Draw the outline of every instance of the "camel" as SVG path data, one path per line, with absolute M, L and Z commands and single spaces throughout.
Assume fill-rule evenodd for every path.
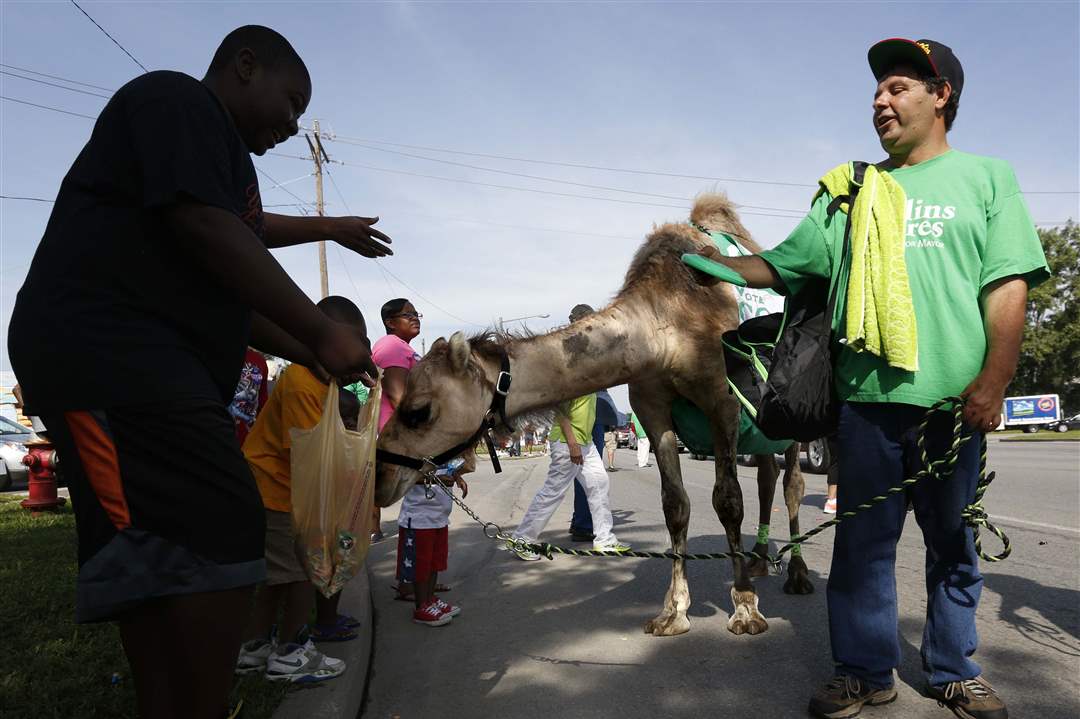
M 661 501 L 674 552 L 686 553 L 690 503 L 682 481 L 671 408 L 677 396 L 689 399 L 706 414 L 714 437 L 715 479 L 711 501 L 733 551 L 742 551 L 743 498 L 736 476 L 736 446 L 739 406 L 727 389 L 720 337 L 739 322 L 734 288 L 686 267 L 679 256 L 713 245 L 708 235 L 693 226 L 734 235 L 751 251 L 759 251 L 724 194 L 700 195 L 691 211 L 691 224 L 667 224 L 654 228 L 636 254 L 613 303 L 586 319 L 544 335 L 521 337 L 490 333 L 468 339 L 460 331 L 447 340 L 440 337 L 410 374 L 398 410 L 380 435 L 379 450 L 417 458 L 433 457 L 470 440 L 491 405 L 502 359 L 508 357 L 513 380 L 505 403 L 508 418 L 551 408 L 562 401 L 627 382 L 630 402 L 654 448 L 661 481 Z M 767 574 L 766 562 L 735 557 L 729 632 L 755 635 L 768 629 L 750 577 Z M 659 637 L 687 633 L 690 597 L 683 559 L 674 559 L 671 582 L 660 613 L 644 625 L 645 632 Z M 382 507 L 395 503 L 422 477 L 418 471 L 383 461 L 378 470 L 374 500 Z M 787 452 L 783 485 L 791 536 L 799 535 L 798 510 L 805 490 L 795 443 Z M 761 523 L 769 522 L 778 469 L 774 456 L 757 456 Z M 802 557 L 794 555 L 789 562 L 785 591 L 794 595 L 813 592 Z M 753 551 L 764 556 L 768 547 L 756 544 Z

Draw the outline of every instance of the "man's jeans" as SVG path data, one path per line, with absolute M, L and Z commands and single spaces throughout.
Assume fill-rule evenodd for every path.
M 900 659 L 895 572 L 896 546 L 904 525 L 908 493 L 926 546 L 927 613 L 921 651 L 924 670 L 932 686 L 979 676 L 980 668 L 971 658 L 977 647 L 975 616 L 982 586 L 972 534 L 960 516 L 961 510 L 973 500 L 979 474 L 981 435 L 976 434 L 960 451 L 953 475 L 942 481 L 927 477 L 909 490 L 837 524 L 827 596 L 831 645 L 837 674 L 853 676 L 874 687 L 890 687 Z M 913 405 L 851 402 L 842 406 L 838 428 L 839 471 L 838 505 L 841 514 L 896 485 L 920 469 L 916 432 L 926 410 Z M 926 444 L 931 460 L 941 457 L 951 441 L 952 415 L 938 412 L 927 429 Z

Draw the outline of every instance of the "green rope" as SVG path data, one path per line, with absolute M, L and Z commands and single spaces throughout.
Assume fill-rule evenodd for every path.
M 773 555 L 763 555 L 753 552 L 685 553 L 630 550 L 576 549 L 545 543 L 531 543 L 505 535 L 496 525 L 482 522 L 468 507 L 451 493 L 451 498 L 485 527 L 485 534 L 491 526 L 498 529 L 492 538 L 504 540 L 510 550 L 534 552 L 551 560 L 554 554 L 581 557 L 617 557 L 682 560 L 710 560 L 740 558 L 746 560 L 765 560 L 775 567 L 779 567 L 782 557 L 821 532 L 866 511 L 928 478 L 944 481 L 953 475 L 961 448 L 973 437 L 963 433 L 963 398 L 947 397 L 937 402 L 928 409 L 918 428 L 916 442 L 923 468 L 902 482 L 852 509 L 843 512 L 801 535 L 793 537 Z M 1003 561 L 1011 552 L 1011 544 L 1004 532 L 991 523 L 983 506 L 983 496 L 995 476 L 994 472 L 986 473 L 987 442 L 984 434 L 982 438 L 978 484 L 973 501 L 961 511 L 961 517 L 972 530 L 975 549 L 983 560 L 991 562 Z M 941 459 L 931 461 L 925 446 L 925 437 L 928 425 L 935 412 L 947 405 L 952 405 L 953 424 L 951 444 Z M 982 527 L 999 538 L 1004 547 L 999 555 L 988 555 L 983 551 L 980 535 Z

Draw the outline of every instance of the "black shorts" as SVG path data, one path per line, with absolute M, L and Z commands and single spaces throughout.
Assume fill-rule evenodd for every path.
M 189 399 L 95 411 L 74 411 L 43 416 L 71 494 L 77 525 L 79 568 L 75 619 L 80 622 L 112 620 L 149 599 L 194 593 L 218 591 L 256 584 L 265 580 L 264 541 L 264 513 L 259 492 L 236 440 L 233 421 L 221 403 L 206 399 Z

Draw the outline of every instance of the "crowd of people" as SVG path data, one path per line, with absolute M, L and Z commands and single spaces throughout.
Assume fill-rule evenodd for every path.
M 363 316 L 350 300 L 332 295 L 315 305 L 277 264 L 268 249 L 328 239 L 371 259 L 393 254 L 375 218 L 288 217 L 263 212 L 253 160 L 295 134 L 313 91 L 307 66 L 287 40 L 269 28 L 247 25 L 225 36 L 202 80 L 165 70 L 141 75 L 113 94 L 65 179 L 11 318 L 8 346 L 28 412 L 41 416 L 64 462 L 77 521 L 79 566 L 75 614 L 79 622 L 116 621 L 134 678 L 139 715 L 149 719 L 217 719 L 230 714 L 227 700 L 234 672 L 262 672 L 271 680 L 308 682 L 340 676 L 345 664 L 322 653 L 314 642 L 348 641 L 367 629 L 337 610 L 339 597 L 317 596 L 295 551 L 290 520 L 289 430 L 317 424 L 330 379 L 339 381 L 343 421 L 353 418 L 381 370 L 380 428 L 395 412 L 418 356 L 409 343 L 419 334 L 421 315 L 407 299 L 390 299 L 380 311 L 385 333 L 372 348 Z M 928 405 L 945 395 L 964 394 L 967 428 L 976 433 L 991 429 L 1016 363 L 1027 289 L 1047 278 L 1046 262 L 1012 170 L 1005 162 L 954 151 L 945 139 L 957 113 L 965 75 L 955 54 L 941 43 L 893 39 L 872 46 L 874 128 L 889 159 L 876 166 L 884 195 L 896 183 L 913 199 L 903 227 L 918 343 L 917 370 L 868 352 L 841 351 L 836 380 L 844 401 L 835 438 L 840 513 L 897 483 L 915 452 L 915 429 Z M 827 598 L 835 674 L 809 702 L 812 715 L 835 719 L 896 699 L 892 676 L 899 660 L 894 560 L 906 511 L 896 496 L 869 521 L 843 522 L 837 530 Z M 927 618 L 922 653 L 930 695 L 965 718 L 1005 719 L 1006 707 L 975 662 L 975 618 L 982 581 L 970 533 L 959 520 L 979 475 L 978 443 L 963 447 L 950 482 L 919 485 L 911 496 L 927 547 Z M 515 531 L 515 538 L 535 542 L 572 484 L 583 500 L 571 523 L 572 538 L 606 550 L 628 550 L 613 532 L 608 473 L 615 459 L 595 421 L 597 396 L 591 393 L 560 405 L 551 433 L 549 473 Z M 403 499 L 398 518 L 398 596 L 413 603 L 413 622 L 443 627 L 462 611 L 440 597 L 439 573 L 447 569 L 449 494 L 416 487 Z M 834 197 L 825 189 L 787 241 L 757 257 L 715 257 L 755 286 L 795 293 L 812 279 L 838 281 L 845 223 L 834 220 Z M 268 367 L 248 345 L 292 362 L 268 393 Z M 80 346 L 85 382 L 62 382 L 71 345 Z M 440 472 L 447 490 L 469 491 L 454 466 Z M 648 462 L 648 439 L 637 423 L 640 467 Z M 947 436 L 933 421 L 932 453 Z M 569 321 L 581 321 L 593 308 L 578 304 Z M 522 561 L 539 559 L 531 550 L 516 550 Z

